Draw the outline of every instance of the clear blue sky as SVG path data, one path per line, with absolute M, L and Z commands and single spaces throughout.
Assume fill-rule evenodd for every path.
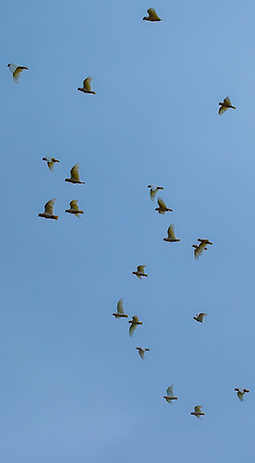
M 131 0 L 127 3 L 95 1 L 14 1 L 2 5 L 0 30 L 2 47 L 0 72 L 1 84 L 1 219 L 0 398 L 0 454 L 2 463 L 151 463 L 172 461 L 176 463 L 254 462 L 255 373 L 254 368 L 254 229 L 255 225 L 254 204 L 255 189 L 254 122 L 255 94 L 254 28 L 255 6 L 253 1 L 159 1 L 153 4 Z M 174 211 L 163 216 L 156 213 L 147 188 L 149 182 L 165 186 L 161 196 Z M 136 313 L 144 323 L 129 339 L 127 320 L 115 320 L 112 315 L 121 296 L 129 318 Z M 215 244 L 195 262 L 191 246 L 199 236 L 209 238 Z M 55 197 L 58 222 L 37 218 L 46 201 Z M 80 162 L 80 174 L 86 185 L 74 185 L 64 182 L 75 162 Z M 29 67 L 16 85 L 6 65 L 11 62 Z M 84 214 L 80 220 L 64 212 L 72 199 L 77 199 Z M 96 96 L 83 94 L 77 91 L 84 78 L 91 75 Z M 218 102 L 228 95 L 237 109 L 218 116 Z M 150 6 L 165 20 L 159 23 L 149 23 L 141 20 Z M 173 244 L 162 242 L 172 221 L 181 242 Z M 170 406 L 162 398 L 171 382 L 179 399 Z M 149 277 L 141 282 L 131 273 L 140 264 L 146 264 Z M 48 154 L 60 160 L 52 174 L 41 159 Z M 251 391 L 241 404 L 233 390 L 244 386 Z M 198 403 L 207 415 L 200 421 L 189 414 Z M 143 362 L 137 354 L 137 345 L 151 348 Z M 198 312 L 209 313 L 202 326 L 191 318 Z

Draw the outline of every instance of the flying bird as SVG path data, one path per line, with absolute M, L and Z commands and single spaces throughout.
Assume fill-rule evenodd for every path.
M 40 213 L 39 212 L 38 217 L 42 217 L 48 219 L 53 219 L 57 220 L 58 218 L 59 217 L 53 214 L 53 209 L 56 199 L 54 198 L 50 200 L 44 205 L 45 212 L 44 210 L 44 213 Z
M 200 417 L 206 414 L 202 412 L 201 413 L 201 409 L 204 407 L 200 405 L 199 407 L 198 405 L 194 407 L 194 412 L 191 412 L 191 415 L 193 415 L 200 419 L 202 418 Z
M 124 313 L 123 298 L 120 298 L 117 304 L 117 313 L 113 313 L 112 315 L 116 318 L 124 318 L 122 317 L 127 318 L 128 316 L 128 315 Z
M 168 228 L 167 232 L 168 236 L 167 238 L 163 238 L 163 241 L 170 242 L 179 242 L 180 240 L 181 239 L 177 239 L 175 236 L 174 228 L 174 224 L 172 223 Z
M 45 156 L 45 157 L 41 159 L 45 161 L 46 161 L 49 169 L 52 173 L 54 169 L 54 164 L 57 163 L 61 162 L 53 157 L 47 156 Z
M 137 270 L 131 273 L 134 274 L 140 279 L 142 279 L 142 277 L 148 277 L 148 275 L 144 273 L 144 268 L 145 270 L 146 265 L 139 265 L 138 267 L 137 265 Z
M 17 84 L 20 77 L 21 72 L 24 70 L 28 70 L 28 68 L 24 66 L 20 66 L 15 64 L 9 63 L 7 66 L 12 74 L 13 75 L 13 79 Z
M 236 109 L 236 107 L 231 105 L 231 101 L 229 97 L 227 97 L 222 101 L 224 102 L 219 102 L 219 106 L 220 106 L 218 113 L 220 115 L 222 115 L 225 111 L 229 109 L 229 108 Z
M 200 243 L 199 245 L 197 244 L 191 246 L 194 248 L 195 248 L 194 251 L 194 256 L 196 260 L 201 256 L 204 250 L 207 250 L 207 248 L 205 243 Z
M 149 185 L 146 187 L 150 188 L 150 197 L 152 202 L 155 198 L 156 194 L 159 190 L 163 190 L 164 189 L 163 187 L 159 187 L 154 185 Z
M 72 214 L 73 214 L 79 218 L 80 218 L 79 214 L 83 214 L 84 212 L 80 210 L 79 209 L 78 204 L 78 200 L 75 199 L 73 200 L 69 203 L 70 205 L 70 209 L 65 210 L 65 212 Z
M 237 391 L 237 395 L 241 402 L 242 401 L 245 399 L 243 397 L 245 393 L 249 393 L 249 390 L 244 388 L 235 388 L 234 391 Z
M 90 75 L 90 77 L 87 77 L 83 82 L 83 86 L 82 88 L 78 87 L 80 88 L 76 89 L 84 93 L 92 94 L 96 95 L 96 92 L 92 90 L 91 85 L 91 83 L 93 79 Z
M 172 212 L 174 210 L 167 208 L 167 207 L 165 203 L 162 198 L 159 197 L 157 201 L 158 203 L 158 207 L 154 209 L 160 213 L 158 214 L 166 214 L 164 213 L 168 211 Z
M 78 163 L 74 165 L 70 171 L 71 178 L 66 178 L 65 181 L 75 184 L 85 184 L 85 182 L 81 181 L 80 182 L 79 169 L 79 163 Z
M 155 21 L 160 21 L 162 20 L 157 14 L 154 8 L 150 8 L 147 10 L 148 16 L 143 17 L 143 20 L 154 22 Z
M 167 400 L 167 402 L 171 404 L 172 400 L 178 400 L 178 397 L 174 396 L 173 393 L 173 386 L 175 385 L 171 384 L 167 389 L 166 391 L 166 395 L 162 397 Z
M 138 315 L 137 317 L 136 315 L 131 318 L 133 319 L 128 321 L 130 322 L 127 322 L 131 324 L 129 330 L 129 336 L 131 337 L 133 334 L 137 326 L 137 325 L 141 325 L 144 323 L 140 321 L 139 320 Z
M 149 350 L 151 349 L 147 348 L 136 347 L 136 350 L 137 348 L 139 354 L 142 359 L 146 358 L 145 357 L 145 352 L 147 351 L 151 351 Z
M 207 314 L 205 313 L 199 313 L 194 317 L 192 318 L 197 321 L 198 322 L 204 323 L 203 322 L 203 320 L 206 315 L 207 317 Z

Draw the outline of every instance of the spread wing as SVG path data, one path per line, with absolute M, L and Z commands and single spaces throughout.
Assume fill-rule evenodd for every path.
M 50 200 L 45 204 L 44 209 L 45 207 L 45 213 L 48 214 L 53 215 L 53 209 L 56 199 L 54 198 Z
M 129 331 L 129 336 L 132 337 L 132 334 L 133 336 L 135 330 L 137 326 L 137 325 L 132 323 L 130 326 Z
M 231 101 L 229 97 L 227 96 L 223 101 L 226 106 L 231 106 Z
M 201 408 L 202 410 L 203 406 L 198 406 L 198 405 L 194 407 L 195 414 L 196 413 L 201 413 Z
M 199 245 L 199 246 L 196 247 L 194 251 L 194 256 L 196 260 L 201 256 L 203 252 L 206 248 L 207 243 L 203 242 L 202 241 Z
M 208 315 L 205 313 L 199 313 L 197 316 L 198 319 L 202 322 L 203 322 L 203 318 Z
M 154 8 L 149 8 L 147 11 L 147 12 L 151 18 L 152 19 L 160 19 L 156 12 Z
M 152 201 L 154 200 L 157 192 L 157 189 L 155 189 L 151 188 L 150 191 L 150 197 Z
M 75 179 L 79 181 L 80 181 L 79 170 L 79 163 L 78 163 L 76 164 L 72 167 L 72 168 L 70 172 L 71 176 L 71 178 Z
M 70 208 L 75 210 L 79 211 L 78 202 L 79 201 L 75 199 L 71 201 L 70 204 Z
M 89 77 L 87 77 L 83 82 L 83 88 L 85 88 L 87 90 L 91 91 L 91 83 L 93 79 L 91 76 Z
M 172 239 L 176 239 L 174 229 L 174 224 L 172 223 L 169 227 L 167 231 L 168 237 L 168 238 Z
M 138 348 L 138 350 L 139 354 L 142 359 L 145 359 L 145 352 L 142 348 Z
M 159 207 L 162 209 L 167 209 L 167 207 L 165 203 L 162 198 L 159 197 L 157 202 L 158 202 Z
M 173 384 L 172 384 L 167 388 L 166 392 L 168 396 L 173 397 Z
M 141 265 L 137 266 L 137 272 L 142 273 L 144 273 L 144 268 L 145 270 L 146 265 Z
M 123 300 L 122 298 L 118 301 L 117 306 L 117 312 L 121 314 L 124 314 Z

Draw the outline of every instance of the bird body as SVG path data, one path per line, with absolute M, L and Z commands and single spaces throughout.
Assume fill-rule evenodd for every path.
M 84 212 L 80 210 L 79 209 L 78 204 L 78 200 L 74 200 L 76 199 L 72 200 L 69 204 L 70 204 L 70 209 L 66 210 L 65 211 L 65 212 L 70 213 L 76 215 L 80 219 L 79 214 L 83 214 Z
M 168 228 L 167 232 L 168 236 L 167 238 L 163 238 L 163 241 L 170 242 L 179 242 L 180 240 L 181 239 L 177 239 L 175 236 L 174 228 L 174 224 L 172 223 Z
M 53 209 L 56 199 L 54 198 L 50 200 L 45 204 L 44 209 L 45 209 L 44 213 L 40 213 L 39 212 L 38 217 L 42 217 L 48 219 L 53 219 L 57 220 L 58 218 L 59 217 L 53 214 Z
M 142 359 L 146 358 L 145 357 L 145 352 L 147 351 L 151 351 L 149 350 L 151 349 L 147 348 L 136 347 L 136 350 L 137 348 L 139 354 Z
M 17 84 L 20 77 L 22 71 L 24 70 L 28 70 L 28 68 L 24 66 L 20 66 L 12 63 L 9 63 L 7 66 L 12 74 L 13 75 L 13 79 Z
M 79 163 L 78 163 L 74 165 L 70 171 L 71 178 L 66 178 L 65 181 L 75 184 L 85 184 L 85 182 L 81 181 L 80 182 L 79 169 Z
M 91 76 L 89 77 L 87 77 L 83 82 L 83 87 L 81 88 L 76 89 L 84 93 L 93 94 L 94 94 L 95 96 L 96 92 L 92 90 L 91 85 L 92 80 L 93 80 Z
M 207 314 L 205 313 L 199 313 L 194 317 L 192 318 L 197 321 L 198 322 L 204 323 L 203 322 L 203 320 L 206 315 L 207 317 Z
M 152 202 L 155 198 L 156 194 L 159 190 L 163 190 L 164 189 L 163 187 L 159 187 L 154 185 L 149 185 L 146 187 L 150 188 L 150 197 Z
M 139 321 L 138 315 L 137 317 L 136 315 L 132 317 L 132 320 L 129 320 L 130 325 L 131 323 L 129 330 L 129 336 L 131 337 L 133 334 L 135 330 L 138 325 L 143 325 L 143 322 Z
M 231 101 L 229 97 L 227 97 L 222 101 L 224 102 L 219 102 L 219 106 L 220 106 L 218 113 L 220 115 L 222 115 L 225 111 L 229 109 L 229 108 L 236 109 L 236 107 L 234 106 L 232 106 Z
M 142 277 L 148 277 L 148 275 L 144 273 L 144 268 L 147 266 L 145 265 L 139 265 L 138 267 L 137 265 L 137 270 L 131 273 L 134 274 L 140 279 L 142 279 Z
M 245 393 L 249 393 L 249 390 L 244 388 L 236 388 L 233 390 L 237 392 L 237 395 L 241 402 L 242 401 L 245 399 L 243 397 Z
M 59 163 L 60 161 L 54 158 L 55 157 L 45 156 L 45 157 L 41 159 L 45 161 L 46 161 L 49 169 L 52 173 L 53 171 L 54 165 L 55 163 Z
M 160 213 L 158 214 L 164 214 L 168 211 L 173 212 L 173 210 L 168 208 L 167 207 L 165 203 L 162 198 L 158 198 L 157 203 L 158 201 L 158 207 L 154 209 Z
M 117 304 L 117 313 L 113 313 L 112 315 L 116 318 L 124 318 L 122 317 L 127 318 L 128 316 L 128 315 L 124 313 L 123 298 L 120 298 Z
M 166 391 L 166 395 L 162 397 L 167 400 L 167 402 L 171 404 L 172 400 L 178 400 L 178 397 L 174 396 L 173 393 L 173 386 L 175 385 L 171 384 L 167 389 Z
M 147 10 L 148 16 L 143 17 L 143 20 L 149 21 L 151 22 L 160 21 L 162 20 L 157 14 L 154 8 L 150 8 Z
M 201 408 L 202 410 L 203 406 L 198 406 L 198 405 L 194 407 L 194 412 L 191 412 L 191 415 L 193 415 L 200 419 L 202 418 L 200 417 L 206 414 L 202 412 L 201 413 Z

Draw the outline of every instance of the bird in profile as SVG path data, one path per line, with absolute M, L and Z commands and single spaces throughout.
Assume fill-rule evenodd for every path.
M 201 256 L 204 250 L 207 250 L 207 245 L 212 245 L 214 244 L 207 239 L 197 239 L 198 242 L 199 240 L 199 244 L 192 245 L 192 246 L 194 249 L 194 256 L 196 260 Z
M 163 190 L 164 189 L 163 187 L 159 187 L 154 185 L 149 185 L 146 187 L 150 188 L 150 197 L 152 202 L 155 198 L 156 194 L 159 190 Z
M 145 359 L 145 352 L 147 351 L 151 351 L 149 350 L 151 349 L 147 348 L 136 347 L 136 350 L 137 348 L 139 354 L 142 359 Z
M 113 313 L 112 315 L 116 318 L 127 318 L 128 316 L 128 315 L 124 313 L 123 298 L 120 298 L 117 304 L 117 313 Z
M 143 20 L 154 22 L 156 21 L 160 21 L 162 20 L 157 14 L 154 8 L 150 8 L 147 10 L 148 16 L 143 17 Z
M 53 214 L 53 209 L 56 199 L 54 198 L 50 200 L 44 205 L 44 213 L 40 213 L 39 212 L 38 217 L 42 217 L 48 219 L 53 219 L 57 220 L 58 218 L 58 216 Z
M 180 242 L 180 239 L 177 239 L 175 236 L 174 225 L 173 223 L 168 227 L 167 234 L 168 234 L 167 238 L 163 238 L 163 241 L 170 242 Z
M 72 214 L 74 214 L 76 217 L 80 218 L 79 214 L 83 214 L 84 212 L 80 210 L 79 209 L 78 204 L 78 200 L 75 199 L 73 200 L 69 203 L 70 205 L 70 209 L 65 210 L 65 212 Z
M 166 391 L 166 395 L 162 397 L 167 400 L 167 402 L 171 404 L 172 402 L 172 400 L 178 400 L 178 397 L 174 396 L 173 391 L 173 386 L 175 385 L 171 384 L 167 389 Z
M 52 173 L 54 169 L 54 164 L 57 163 L 61 162 L 53 157 L 47 156 L 45 156 L 45 157 L 41 159 L 45 161 L 46 161 L 49 169 Z
M 197 315 L 192 318 L 198 322 L 203 323 L 203 320 L 206 315 L 207 317 L 207 314 L 205 313 L 198 313 Z
M 84 93 L 92 94 L 96 95 L 96 92 L 92 90 L 91 85 L 91 83 L 93 79 L 90 75 L 90 77 L 87 77 L 83 82 L 83 86 L 82 88 L 78 87 L 80 88 L 76 89 Z
M 79 163 L 78 163 L 74 165 L 70 171 L 71 178 L 66 178 L 65 181 L 75 184 L 85 184 L 85 182 L 81 181 L 80 182 L 79 167 Z
M 243 397 L 245 393 L 249 393 L 249 390 L 244 388 L 236 388 L 233 390 L 237 392 L 237 395 L 241 402 L 242 401 L 244 400 L 244 397 Z
M 218 113 L 220 115 L 222 115 L 225 111 L 229 109 L 229 108 L 236 109 L 236 107 L 234 106 L 232 106 L 231 101 L 229 97 L 227 97 L 222 101 L 224 102 L 219 102 L 219 106 L 220 106 Z
M 148 277 L 147 273 L 146 275 L 144 271 L 144 270 L 146 266 L 147 265 L 139 265 L 138 267 L 137 265 L 137 270 L 131 273 L 134 274 L 140 279 L 142 279 L 142 277 Z
M 198 405 L 194 407 L 194 412 L 191 412 L 191 415 L 193 415 L 200 419 L 202 418 L 200 417 L 206 414 L 202 412 L 201 413 L 201 409 L 204 407 L 200 405 L 198 407 Z
M 12 74 L 13 75 L 13 79 L 17 84 L 20 77 L 22 71 L 24 70 L 28 70 L 28 68 L 24 66 L 20 66 L 15 64 L 9 63 L 7 66 Z
M 143 325 L 143 322 L 139 321 L 138 315 L 137 317 L 136 315 L 132 317 L 132 320 L 129 320 L 130 325 L 131 323 L 129 330 L 129 336 L 131 337 L 133 334 L 135 330 L 138 325 Z
M 166 214 L 164 213 L 168 211 L 172 212 L 174 210 L 167 208 L 167 207 L 165 203 L 162 198 L 159 197 L 157 201 L 158 203 L 158 207 L 154 209 L 160 213 L 158 214 Z

